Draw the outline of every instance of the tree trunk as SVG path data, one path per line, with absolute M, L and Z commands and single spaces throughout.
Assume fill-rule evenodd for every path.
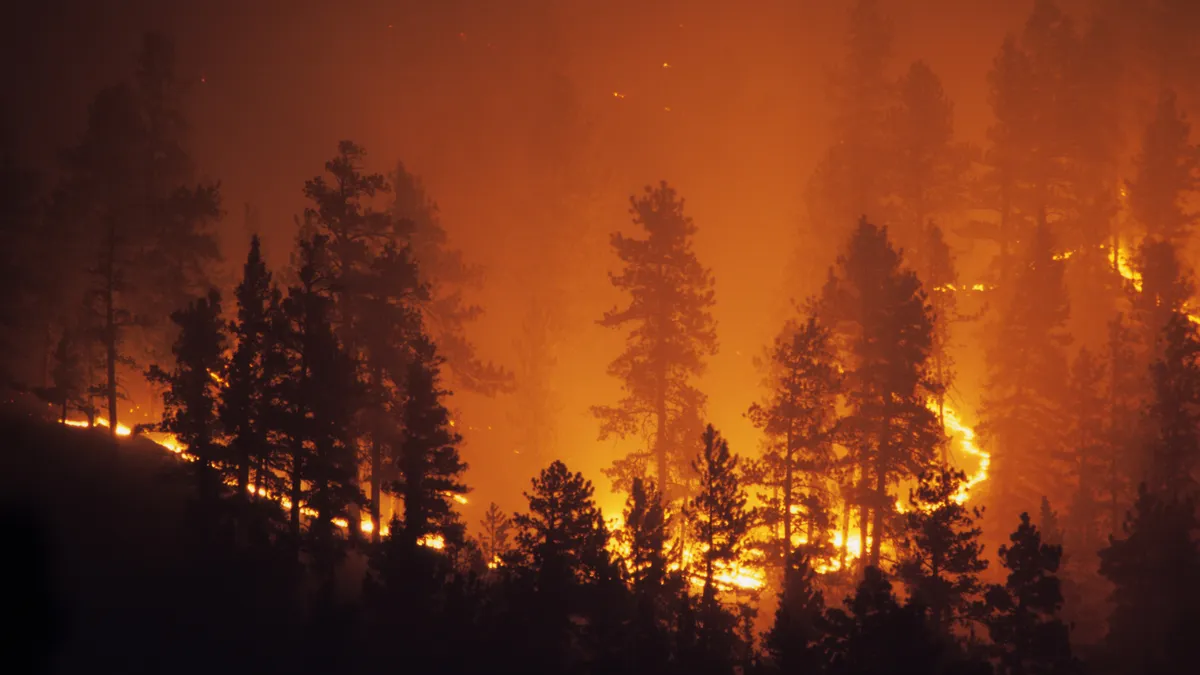
M 302 494 L 302 447 L 297 443 L 293 450 L 293 455 L 291 475 L 291 495 L 290 526 L 292 535 L 298 543 L 300 532 L 300 501 Z
M 109 436 L 115 442 L 117 437 L 118 415 L 118 393 L 116 372 L 117 350 L 117 327 L 115 303 L 116 283 L 116 239 L 115 224 L 110 221 L 108 233 L 108 247 L 105 271 L 105 317 L 106 383 L 105 390 L 108 406 Z
M 381 534 L 380 502 L 382 497 L 381 488 L 381 475 L 382 451 L 381 446 L 377 439 L 372 435 L 370 453 L 371 460 L 370 503 L 370 517 L 372 525 L 371 540 L 375 543 L 380 542 Z
M 784 494 L 784 532 L 783 563 L 785 570 L 793 548 L 792 537 L 793 475 L 793 433 L 792 424 L 789 423 L 786 439 L 785 459 Z
M 886 496 L 886 473 L 881 459 L 876 466 L 876 492 L 880 502 L 875 505 L 872 528 L 870 565 L 878 568 L 881 554 L 881 544 L 883 537 L 883 526 Z

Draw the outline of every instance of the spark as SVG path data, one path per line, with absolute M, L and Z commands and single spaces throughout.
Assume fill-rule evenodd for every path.
M 625 95 L 622 93 L 618 91 L 613 91 L 613 96 L 618 99 L 624 99 Z

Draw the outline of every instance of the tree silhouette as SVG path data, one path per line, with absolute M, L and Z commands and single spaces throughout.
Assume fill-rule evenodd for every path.
M 310 554 L 320 584 L 321 602 L 331 603 L 335 570 L 346 550 L 345 539 L 338 533 L 335 519 L 351 520 L 353 510 L 365 501 L 358 486 L 354 420 L 363 395 L 355 363 L 335 335 L 332 314 L 333 299 L 326 259 L 325 238 L 319 235 L 300 242 L 298 283 L 290 288 L 282 306 L 282 315 L 273 330 L 286 360 L 288 376 L 281 382 L 277 400 L 283 402 L 281 428 L 289 456 L 286 470 L 292 534 Z M 301 507 L 313 509 L 312 519 L 301 540 Z M 357 530 L 358 522 L 347 523 Z
M 268 367 L 273 364 L 267 355 L 271 316 L 279 307 L 278 291 L 272 285 L 271 276 L 262 257 L 260 242 L 257 235 L 251 237 L 250 247 L 243 269 L 243 277 L 236 290 L 237 317 L 228 328 L 236 343 L 225 376 L 226 384 L 221 396 L 220 414 L 224 429 L 230 440 L 231 459 L 236 464 L 236 478 L 239 495 L 245 494 L 254 471 L 256 489 L 268 487 L 266 478 L 272 464 L 269 440 L 271 404 L 268 385 L 275 376 Z
M 1009 572 L 1004 585 L 993 585 L 987 590 L 988 617 L 987 622 L 997 659 L 997 672 L 1007 675 L 1026 673 L 1081 673 L 1080 664 L 1072 657 L 1068 628 L 1057 616 L 1064 602 L 1057 574 L 1062 553 L 1062 547 L 1043 543 L 1039 530 L 1031 523 L 1027 513 L 1022 513 L 1018 529 L 1010 535 L 1011 545 L 999 547 L 1000 562 Z
M 847 462 L 853 474 L 861 518 L 861 550 L 867 551 L 867 523 L 872 521 L 868 564 L 874 566 L 879 561 L 886 514 L 892 511 L 894 501 L 888 491 L 901 479 L 917 475 L 928 466 L 942 437 L 934 414 L 926 407 L 928 358 L 932 342 L 933 318 L 916 274 L 904 266 L 901 254 L 893 248 L 885 228 L 877 227 L 862 219 L 852 236 L 845 254 L 840 256 L 823 291 L 820 310 L 842 351 L 845 362 L 847 399 L 850 412 L 846 425 L 851 437 Z
M 513 375 L 495 364 L 481 360 L 474 345 L 466 335 L 466 327 L 483 313 L 482 307 L 466 303 L 463 292 L 481 285 L 483 270 L 466 262 L 461 251 L 450 247 L 449 235 L 441 222 L 438 205 L 428 194 L 419 177 L 410 172 L 401 161 L 390 175 L 394 198 L 389 210 L 396 223 L 407 223 L 405 242 L 420 265 L 420 283 L 428 288 L 428 294 L 420 303 L 422 317 L 433 339 L 447 356 L 455 381 L 464 389 L 489 395 L 512 390 Z
M 669 664 L 671 653 L 669 630 L 672 597 L 681 591 L 679 580 L 668 572 L 667 557 L 667 519 L 661 497 L 654 483 L 635 477 L 624 510 L 624 528 L 617 533 L 628 548 L 625 564 L 630 587 L 636 603 L 631 633 L 634 641 L 631 657 L 637 671 L 647 673 L 662 672 Z
M 698 492 L 689 501 L 687 507 L 691 538 L 699 544 L 703 561 L 704 579 L 700 603 L 699 650 L 709 662 L 724 663 L 733 657 L 733 622 L 718 601 L 717 571 L 719 566 L 737 566 L 750 525 L 746 494 L 742 486 L 738 455 L 731 455 L 727 441 L 709 424 L 702 438 L 703 448 L 691 465 L 698 478 Z
M 771 630 L 764 637 L 765 649 L 781 675 L 797 675 L 821 672 L 825 664 L 825 655 L 822 649 L 826 633 L 824 596 L 819 588 L 817 578 L 803 547 L 790 554 L 779 598 L 779 604 Z
M 896 87 L 897 102 L 887 111 L 885 125 L 891 174 L 887 180 L 895 197 L 894 236 L 899 246 L 919 260 L 927 261 L 934 252 L 927 248 L 931 242 L 926 234 L 927 222 L 951 215 L 964 201 L 962 177 L 969 166 L 970 156 L 966 148 L 954 142 L 954 105 L 946 95 L 939 77 L 924 61 L 917 61 L 911 65 Z M 919 268 L 923 270 L 929 265 L 921 264 Z
M 966 475 L 943 466 L 922 473 L 916 488 L 910 493 L 909 506 L 904 515 L 908 541 L 896 573 L 908 588 L 910 597 L 928 610 L 933 625 L 948 636 L 957 628 L 968 627 L 971 620 L 979 615 L 979 596 L 982 589 L 979 577 L 987 568 L 987 560 L 982 557 L 982 545 L 977 541 L 982 531 L 974 524 L 982 515 L 981 509 L 963 506 L 960 490 Z
M 467 489 L 461 478 L 467 466 L 460 458 L 457 447 L 462 438 L 450 425 L 450 415 L 442 400 L 450 393 L 440 387 L 441 360 L 432 342 L 414 345 L 415 355 L 409 366 L 402 412 L 404 435 L 396 468 L 397 479 L 391 486 L 392 491 L 404 500 L 404 515 L 401 532 L 393 530 L 392 537 L 404 537 L 412 545 L 431 535 L 442 537 L 446 543 L 461 542 L 462 528 L 452 504 L 454 498 L 466 494 Z
M 777 553 L 780 563 L 786 563 L 801 531 L 795 522 L 795 515 L 803 514 L 803 537 L 813 551 L 828 525 L 827 479 L 833 463 L 833 443 L 839 422 L 836 406 L 842 383 L 830 333 L 813 315 L 801 322 L 789 321 L 767 353 L 765 385 L 770 389 L 763 403 L 751 405 L 748 415 L 755 426 L 763 430 L 769 440 L 762 459 L 765 471 L 766 500 L 769 513 L 765 524 L 775 527 L 782 526 L 782 538 Z
M 1189 143 L 1190 125 L 1184 113 L 1179 110 L 1175 93 L 1169 90 L 1161 92 L 1155 117 L 1146 127 L 1142 140 L 1141 152 L 1135 159 L 1135 176 L 1128 184 L 1128 194 L 1131 213 L 1149 237 L 1183 244 L 1197 218 L 1197 214 L 1187 210 L 1187 196 L 1200 188 L 1200 149 Z
M 683 464 L 677 434 L 704 409 L 705 397 L 691 382 L 704 371 L 704 358 L 717 352 L 715 324 L 709 311 L 714 303 L 712 273 L 701 265 L 691 249 L 691 239 L 697 228 L 683 212 L 684 202 L 665 181 L 630 200 L 633 223 L 646 230 L 646 239 L 635 239 L 619 233 L 612 235 L 612 245 L 625 268 L 611 279 L 615 287 L 630 294 L 629 306 L 606 311 L 599 325 L 617 328 L 631 326 L 624 352 L 610 364 L 608 373 L 622 382 L 624 396 L 615 406 L 594 406 L 593 413 L 601 421 L 600 438 L 636 436 L 652 424 L 654 431 L 652 447 L 656 479 L 663 496 L 674 499 L 678 474 Z M 629 484 L 632 476 L 614 476 L 619 487 Z
M 1070 310 L 1063 280 L 1064 261 L 1055 258 L 1053 237 L 1045 223 L 1036 228 L 1013 279 L 1014 286 L 1000 317 L 995 341 L 988 351 L 988 385 L 985 391 L 983 432 L 995 440 L 995 448 L 992 477 L 993 508 L 1003 515 L 1037 503 L 1041 495 L 1054 493 L 1062 472 L 1065 457 L 1062 421 L 1069 377 L 1066 349 L 1072 339 L 1064 327 Z
M 220 294 L 212 289 L 207 297 L 193 301 L 187 307 L 172 314 L 172 320 L 179 328 L 179 335 L 172 349 L 175 357 L 175 366 L 169 373 L 156 366 L 150 368 L 146 377 L 167 387 L 163 395 L 164 411 L 160 429 L 175 435 L 194 457 L 198 481 L 198 492 L 202 501 L 210 505 L 217 499 L 221 483 L 218 471 L 224 456 L 222 430 L 218 415 L 219 389 L 211 374 L 224 371 L 225 337 Z
M 511 519 L 493 501 L 485 513 L 480 525 L 483 531 L 482 544 L 482 554 L 487 564 L 492 565 L 497 563 L 510 551 L 509 536 L 512 525 Z

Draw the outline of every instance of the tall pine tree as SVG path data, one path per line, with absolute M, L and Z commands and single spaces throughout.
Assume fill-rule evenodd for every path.
M 684 468 L 680 431 L 701 414 L 706 398 L 692 383 L 704 370 L 705 358 L 717 352 L 715 324 L 710 312 L 714 302 L 712 273 L 701 265 L 691 248 L 696 227 L 684 211 L 684 202 L 665 181 L 630 200 L 633 223 L 646 231 L 646 239 L 638 239 L 615 233 L 611 244 L 625 267 L 611 278 L 615 287 L 630 294 L 628 306 L 607 311 L 599 323 L 604 327 L 629 328 L 625 351 L 610 364 L 608 373 L 622 382 L 624 395 L 617 404 L 592 408 L 600 423 L 600 437 L 637 438 L 645 428 L 653 428 L 653 439 L 648 439 L 658 485 L 666 500 L 675 499 L 680 471 Z M 632 475 L 615 475 L 619 488 L 630 484 Z

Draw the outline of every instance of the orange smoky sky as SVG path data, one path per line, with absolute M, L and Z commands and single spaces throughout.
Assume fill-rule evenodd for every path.
M 757 452 L 758 436 L 742 414 L 759 395 L 760 374 L 752 363 L 788 316 L 790 302 L 816 289 L 788 287 L 791 264 L 823 270 L 833 261 L 806 257 L 801 222 L 805 181 L 829 138 L 825 77 L 839 59 L 848 0 L 486 1 L 205 1 L 96 3 L 49 0 L 6 30 L 7 91 L 32 104 L 8 111 L 13 127 L 32 130 L 16 141 L 21 151 L 46 165 L 82 131 L 88 101 L 97 88 L 128 76 L 141 32 L 159 28 L 177 38 L 182 72 L 192 83 L 188 105 L 193 153 L 202 175 L 220 180 L 227 214 L 221 226 L 229 280 L 236 274 L 248 235 L 242 205 L 252 203 L 273 264 L 286 265 L 295 232 L 293 217 L 304 208 L 302 181 L 318 174 L 340 138 L 366 146 L 370 168 L 386 173 L 401 159 L 438 201 L 452 244 L 487 271 L 485 284 L 470 297 L 487 312 L 470 330 L 483 356 L 511 367 L 531 286 L 559 287 L 565 297 L 551 380 L 559 412 L 546 423 L 555 429 L 557 456 L 595 481 L 606 511 L 619 507 L 600 471 L 631 444 L 598 441 L 588 407 L 617 399 L 619 387 L 604 371 L 624 337 L 594 324 L 618 300 L 606 278 L 616 263 L 607 234 L 628 225 L 628 198 L 646 184 L 666 178 L 687 200 L 687 210 L 699 227 L 695 251 L 716 276 L 719 355 L 712 359 L 701 388 L 709 395 L 709 418 L 742 454 Z M 895 72 L 922 58 L 938 72 L 956 106 L 959 137 L 978 142 L 990 120 L 984 76 L 1005 33 L 1018 28 L 1033 0 L 882 0 L 895 25 Z M 467 439 L 472 511 L 494 501 L 513 510 L 537 467 L 521 454 L 515 396 L 486 397 L 460 392 L 453 403 Z M 539 158 L 557 121 L 547 93 L 556 77 L 569 84 L 581 130 L 568 159 L 586 173 L 594 194 L 571 216 L 554 223 L 535 213 L 554 178 Z M 545 264 L 546 246 L 555 242 L 568 264 Z

